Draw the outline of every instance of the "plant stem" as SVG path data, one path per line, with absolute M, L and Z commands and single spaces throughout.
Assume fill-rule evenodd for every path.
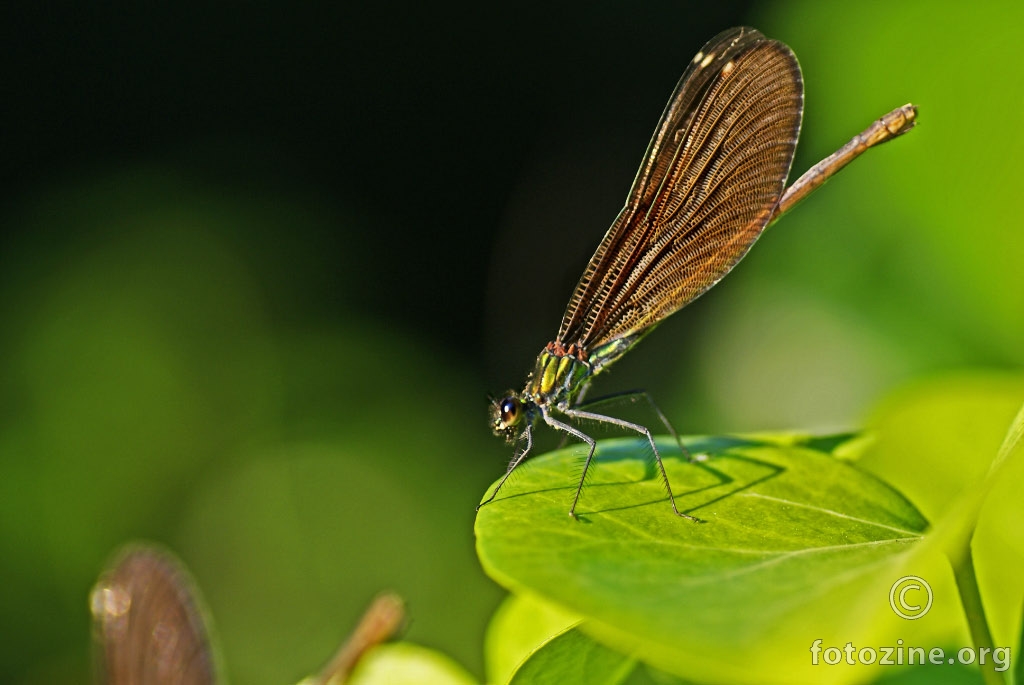
M 956 558 L 950 557 L 958 590 L 978 659 L 980 661 L 983 649 L 988 658 L 983 666 L 979 663 L 984 682 L 988 685 L 1006 685 L 1001 673 L 995 671 L 992 656 L 994 648 L 993 640 L 987 621 L 974 567 L 971 545 L 968 538 L 962 549 L 962 553 Z

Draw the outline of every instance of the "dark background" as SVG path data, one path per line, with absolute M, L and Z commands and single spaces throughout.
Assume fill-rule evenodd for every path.
M 800 173 L 883 113 L 911 99 L 922 107 L 920 129 L 858 162 L 767 234 L 734 276 L 666 324 L 610 374 L 604 389 L 648 387 L 682 432 L 849 429 L 890 388 L 922 374 L 960 367 L 1018 368 L 1024 358 L 1021 210 L 1013 195 L 1024 141 L 1011 120 L 1020 109 L 1018 7 L 963 10 L 957 4 L 903 3 L 880 20 L 874 4 L 598 2 L 518 9 L 484 4 L 361 3 L 135 6 L 30 5 L 4 10 L 0 144 L 0 541 L 0 681 L 88 681 L 88 589 L 110 554 L 128 539 L 155 539 L 176 551 L 193 571 L 217 625 L 233 682 L 293 682 L 321 666 L 377 590 L 394 587 L 410 601 L 409 639 L 443 650 L 480 676 L 482 631 L 502 592 L 482 575 L 472 550 L 473 507 L 502 468 L 509 450 L 487 433 L 485 394 L 520 386 L 536 353 L 553 336 L 574 283 L 623 200 L 659 114 L 685 65 L 707 39 L 729 26 L 748 23 L 793 46 L 804 68 L 808 104 L 794 172 Z
M 134 165 L 158 165 L 203 186 L 242 195 L 274 193 L 353 217 L 359 228 L 288 237 L 300 246 L 281 246 L 283 236 L 270 232 L 237 236 L 246 248 L 273 259 L 290 252 L 310 282 L 301 284 L 301 303 L 289 292 L 275 297 L 276 316 L 315 315 L 343 320 L 352 312 L 423 332 L 441 346 L 457 349 L 476 370 L 507 364 L 497 339 L 480 344 L 489 304 L 516 327 L 547 324 L 531 346 L 540 349 L 563 305 L 552 304 L 544 316 L 523 316 L 523 299 L 562 303 L 601 232 L 619 207 L 664 101 L 690 54 L 721 27 L 742 23 L 749 3 L 651 3 L 624 13 L 620 4 L 611 2 L 561 5 L 526 11 L 500 7 L 410 3 L 259 3 L 251 7 L 181 3 L 165 7 L 29 7 L 7 22 L 3 175 L 4 207 L 14 210 L 39 188 Z M 518 236 L 540 260 L 503 265 L 502 282 L 488 282 L 509 206 L 524 184 L 523 173 L 552 142 L 581 154 L 569 190 L 580 196 L 597 181 L 606 186 L 544 220 L 532 235 Z M 75 235 L 47 236 L 63 244 Z M 618 178 L 604 180 L 613 164 Z

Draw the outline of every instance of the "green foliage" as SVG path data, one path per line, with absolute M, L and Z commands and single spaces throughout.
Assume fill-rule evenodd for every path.
M 921 538 L 927 523 L 899 493 L 842 460 L 804 447 L 721 439 L 690 444 L 691 451 L 711 455 L 707 462 L 686 465 L 673 458 L 666 460 L 682 508 L 706 521 L 699 525 L 675 518 L 636 440 L 601 443 L 598 468 L 579 509 L 582 523 L 566 517 L 576 463 L 569 450 L 538 457 L 511 491 L 481 510 L 477 520 L 478 552 L 488 573 L 512 591 L 529 590 L 592 619 L 583 629 L 682 676 L 712 667 L 697 664 L 728 664 L 738 650 L 745 654 L 743 672 L 778 663 L 780 650 L 806 666 L 806 650 L 814 636 L 840 634 L 851 629 L 845 615 L 877 589 L 873 581 L 880 566 L 897 567 Z M 822 618 L 807 631 L 807 616 Z
M 510 685 L 526 685 L 530 684 L 547 685 L 616 685 L 624 681 L 635 668 L 635 660 L 610 649 L 593 640 L 578 629 L 570 629 L 549 641 L 529 657 L 518 669 L 510 681 Z
M 1024 659 L 1019 658 L 1020 654 L 1024 653 L 1024 616 L 1022 616 L 1021 625 L 1021 629 L 1015 653 L 1019 657 L 1015 659 L 1012 678 L 1012 685 L 1024 685 Z
M 1019 440 L 1021 399 L 1024 395 L 1024 375 L 989 372 L 963 372 L 918 382 L 896 391 L 878 405 L 867 424 L 875 439 L 859 463 L 910 496 L 935 523 L 932 544 L 958 555 L 970 540 L 983 598 L 987 600 L 987 616 L 996 644 L 1013 645 L 1020 630 L 1020 602 L 1024 595 L 1024 580 L 1017 571 L 1024 554 L 1024 511 L 1019 495 L 1024 481 L 1024 467 Z
M 1020 627 L 1021 582 L 993 584 L 985 576 L 997 566 L 1013 572 L 1024 558 L 1021 546 L 992 545 L 974 532 L 984 530 L 989 507 L 1019 518 L 1024 512 L 1016 500 L 995 505 L 1005 487 L 1022 487 L 1019 415 L 1000 451 L 999 444 L 1024 395 L 1024 382 L 1017 376 L 982 374 L 917 385 L 884 402 L 873 420 L 873 439 L 851 442 L 771 436 L 693 440 L 688 449 L 707 458 L 688 464 L 674 456 L 665 460 L 681 508 L 704 521 L 696 524 L 673 517 L 660 483 L 636 439 L 600 442 L 597 471 L 583 494 L 577 522 L 566 515 L 579 469 L 571 448 L 538 457 L 477 515 L 477 550 L 486 572 L 512 592 L 539 596 L 584 618 L 583 623 L 538 651 L 525 664 L 554 655 L 556 641 L 583 640 L 583 634 L 620 653 L 701 682 L 847 682 L 863 680 L 867 666 L 813 665 L 809 649 L 816 639 L 825 647 L 905 645 L 927 646 L 970 645 L 979 625 L 993 626 L 994 646 L 1015 644 Z M 934 505 L 932 527 L 902 493 L 867 469 L 892 465 L 897 475 L 914 466 L 925 482 L 935 472 L 939 488 L 950 450 L 937 448 L 941 441 L 964 442 L 953 434 L 967 427 L 988 456 L 970 467 L 979 476 L 965 478 Z M 887 598 L 891 585 L 906 574 L 924 577 L 934 590 L 934 608 L 919 621 L 896 618 Z M 976 559 L 982 598 L 991 612 L 965 620 L 961 606 L 977 588 Z M 933 682 L 959 682 L 970 669 L 926 667 L 906 671 L 928 673 Z M 941 419 L 943 406 L 957 406 L 957 420 L 936 424 L 931 413 Z M 864 452 L 859 465 L 827 452 Z M 895 677 L 888 669 L 876 672 L 874 678 Z M 974 536 L 974 556 L 965 554 Z
M 936 521 L 949 507 L 950 501 L 984 480 L 1015 413 L 1019 409 L 1024 385 L 1024 376 L 994 372 L 966 372 L 946 375 L 939 380 L 922 380 L 891 393 L 869 414 L 865 429 L 880 437 L 862 454 L 860 464 L 894 485 L 911 498 L 928 518 Z
M 485 659 L 488 682 L 503 683 L 507 682 L 518 666 L 532 653 L 545 643 L 579 622 L 580 618 L 526 593 L 508 596 L 492 617 L 485 637 Z
M 477 681 L 459 665 L 439 652 L 409 643 L 394 643 L 375 647 L 364 655 L 348 681 L 349 685 L 420 685 L 427 683 L 438 685 L 474 685 Z

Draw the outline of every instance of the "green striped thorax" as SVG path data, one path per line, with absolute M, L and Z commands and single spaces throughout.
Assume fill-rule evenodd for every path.
M 639 337 L 624 337 L 598 347 L 591 355 L 582 346 L 575 344 L 565 345 L 557 340 L 548 344 L 538 356 L 533 369 L 522 392 L 508 391 L 503 398 L 492 401 L 491 413 L 492 427 L 495 434 L 504 437 L 510 442 L 514 441 L 520 427 L 525 424 L 532 425 L 538 415 L 551 407 L 562 409 L 573 405 L 580 393 L 592 377 L 621 356 L 634 345 Z
M 510 442 L 514 441 L 520 426 L 524 424 L 532 425 L 539 412 L 551 406 L 569 406 L 584 387 L 586 380 L 595 372 L 584 349 L 574 344 L 567 347 L 557 340 L 548 344 L 540 354 L 522 392 L 509 391 L 505 397 L 492 403 L 492 426 L 495 434 L 503 436 Z

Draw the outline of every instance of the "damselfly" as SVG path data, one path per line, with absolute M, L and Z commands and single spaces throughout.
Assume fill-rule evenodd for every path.
M 729 29 L 709 41 L 689 64 L 663 112 L 625 204 L 592 257 L 569 302 L 556 338 L 541 352 L 523 390 L 492 401 L 492 429 L 517 447 L 506 473 L 484 504 L 492 501 L 515 468 L 521 464 L 533 447 L 533 426 L 538 420 L 585 443 L 589 449 L 569 514 L 574 517 L 586 474 L 595 453 L 596 441 L 571 423 L 583 420 L 610 424 L 642 435 L 650 445 L 675 514 L 694 519 L 678 509 L 660 453 L 647 426 L 585 410 L 583 399 L 591 380 L 627 352 L 658 323 L 711 288 L 736 265 L 767 226 L 866 149 L 905 133 L 915 125 L 916 108 L 910 103 L 889 113 L 785 188 L 802 120 L 803 86 L 799 64 L 790 48 L 748 27 Z M 654 407 L 664 426 L 688 454 L 664 415 Z

